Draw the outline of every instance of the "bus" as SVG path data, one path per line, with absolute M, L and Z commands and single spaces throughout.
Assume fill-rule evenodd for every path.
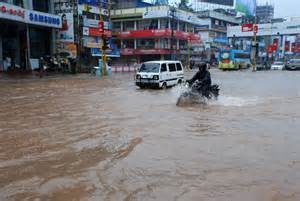
M 250 52 L 249 52 L 242 50 L 235 50 L 231 49 L 229 50 L 224 50 L 220 51 L 219 58 L 218 57 L 219 63 L 219 69 L 224 70 L 236 70 L 249 68 L 252 66 L 251 61 L 251 57 Z

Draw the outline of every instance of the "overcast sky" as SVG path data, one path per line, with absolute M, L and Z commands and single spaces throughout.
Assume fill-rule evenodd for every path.
M 300 1 L 298 0 L 257 0 L 258 4 L 262 4 L 266 2 L 270 2 L 274 4 L 275 6 L 275 17 L 291 17 L 295 16 L 300 17 Z
M 275 5 L 275 17 L 300 17 L 300 0 L 257 0 L 257 2 L 259 5 L 268 2 Z M 170 3 L 178 2 L 181 0 L 169 0 Z M 145 0 L 150 2 L 152 1 L 150 0 Z

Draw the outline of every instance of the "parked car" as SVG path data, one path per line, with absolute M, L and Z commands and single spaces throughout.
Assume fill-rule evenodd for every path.
M 286 70 L 300 70 L 300 59 L 290 59 L 292 60 L 288 61 L 285 67 Z
M 282 61 L 275 61 L 271 66 L 271 70 L 283 70 L 285 67 L 285 63 Z
M 135 81 L 137 86 L 141 88 L 149 87 L 156 88 L 165 88 L 179 84 L 183 82 L 184 80 L 184 73 L 182 63 L 179 61 L 150 61 L 142 64 L 139 70 L 136 75 L 136 79 Z

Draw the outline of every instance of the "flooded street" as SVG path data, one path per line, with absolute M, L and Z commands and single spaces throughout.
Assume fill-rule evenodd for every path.
M 207 105 L 188 107 L 176 107 L 176 101 L 182 89 L 178 87 L 166 90 L 141 90 L 134 87 L 133 74 L 113 75 L 111 79 L 97 79 L 86 75 L 13 79 L 0 74 L 0 200 L 56 201 L 60 200 L 107 201 L 159 200 L 166 201 L 294 201 L 300 201 L 300 72 L 261 72 L 253 73 L 249 71 L 227 72 L 211 70 L 213 82 L 220 85 L 221 95 L 218 101 L 211 102 Z

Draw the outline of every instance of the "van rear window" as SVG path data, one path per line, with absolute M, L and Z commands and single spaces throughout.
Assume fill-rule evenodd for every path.
M 167 67 L 166 64 L 162 64 L 161 67 L 161 72 L 166 72 L 167 71 Z
M 171 72 L 175 72 L 176 71 L 176 67 L 175 64 L 169 64 L 169 71 Z
M 182 71 L 182 67 L 180 63 L 176 63 L 177 71 Z

